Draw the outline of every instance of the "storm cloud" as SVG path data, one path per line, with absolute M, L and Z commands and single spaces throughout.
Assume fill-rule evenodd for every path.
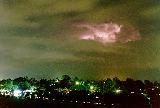
M 127 77 L 138 79 L 143 79 L 160 80 L 159 76 L 160 72 L 160 43 L 159 45 L 160 37 L 160 31 L 159 33 L 160 25 L 160 8 L 158 0 L 152 0 L 148 1 L 144 0 L 133 0 L 135 1 L 127 0 L 125 1 L 117 0 L 44 0 L 0 0 L 0 74 L 0 78 L 13 78 L 21 76 L 26 76 L 38 78 L 54 78 L 66 74 L 86 79 L 100 79 L 117 77 L 124 80 Z M 87 30 L 73 26 L 76 24 L 82 24 L 86 23 L 90 25 L 98 25 L 112 22 L 122 26 L 121 32 L 116 43 L 107 43 L 103 44 L 99 42 L 91 40 L 79 40 L 79 36 Z M 127 41 L 128 38 L 135 41 Z

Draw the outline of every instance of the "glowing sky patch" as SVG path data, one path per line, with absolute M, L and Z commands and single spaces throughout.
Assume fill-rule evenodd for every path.
M 96 25 L 91 25 L 87 24 L 83 25 L 83 24 L 78 27 L 82 27 L 88 29 L 88 30 L 83 33 L 80 37 L 80 39 L 91 40 L 99 41 L 100 42 L 105 43 L 109 43 L 116 42 L 116 35 L 121 31 L 121 27 L 123 26 L 117 24 L 111 23 L 106 23 L 102 24 Z
M 129 34 L 126 34 L 129 36 L 124 37 L 126 38 L 121 39 L 121 36 L 119 36 L 122 31 L 123 26 L 124 25 L 120 25 L 115 23 L 109 22 L 111 23 L 94 24 L 96 25 L 86 24 L 79 24 L 78 27 L 88 29 L 86 30 L 80 35 L 80 39 L 85 40 L 92 40 L 97 41 L 103 43 L 112 43 L 119 42 L 120 40 L 125 43 L 126 42 L 138 40 L 140 39 L 140 36 L 138 32 L 135 32 L 135 30 L 131 30 Z M 125 31 L 125 30 L 123 31 L 124 33 Z

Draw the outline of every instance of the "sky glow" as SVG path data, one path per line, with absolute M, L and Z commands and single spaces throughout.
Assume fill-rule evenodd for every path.
M 134 30 L 132 27 L 133 30 L 130 30 L 126 37 L 121 40 L 123 41 L 120 41 L 122 37 L 120 36 L 119 36 L 121 32 L 125 32 L 125 30 L 122 31 L 123 25 L 120 25 L 115 23 L 109 22 L 111 23 L 94 24 L 81 24 L 77 25 L 77 27 L 85 29 L 84 32 L 82 32 L 79 38 L 81 40 L 92 40 L 103 43 L 103 44 L 110 43 L 120 42 L 125 43 L 130 41 L 134 41 L 142 39 L 140 37 L 140 36 L 139 32 Z M 129 29 L 131 29 L 130 27 Z
M 50 79 L 59 77 L 65 74 L 73 77 L 77 76 L 83 79 L 104 79 L 117 77 L 124 80 L 128 77 L 136 79 L 141 79 L 160 80 L 160 31 L 159 33 L 160 25 L 160 14 L 158 14 L 160 9 L 160 0 L 126 0 L 122 2 L 119 0 L 39 0 L 37 3 L 37 0 L 0 0 L 0 15 L 1 13 L 0 22 L 0 79 L 22 77 L 26 76 L 30 77 L 34 77 L 38 79 Z
M 103 23 L 105 24 L 93 25 L 88 25 L 90 24 L 82 25 L 84 24 L 80 25 L 79 26 L 79 27 L 84 28 L 85 28 L 89 31 L 84 32 L 80 37 L 80 39 L 89 40 L 93 40 L 103 43 L 113 43 L 117 41 L 117 34 L 120 33 L 122 25 L 120 25 L 112 23 Z

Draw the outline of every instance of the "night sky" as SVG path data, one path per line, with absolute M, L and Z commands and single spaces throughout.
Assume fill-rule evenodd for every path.
M 117 77 L 123 80 L 129 77 L 136 79 L 160 80 L 160 0 L 0 0 L 0 79 L 9 78 L 14 78 L 22 76 L 34 77 L 38 79 L 42 78 L 46 78 L 48 79 L 63 76 L 61 75 L 67 74 L 73 77 L 76 76 L 85 79 L 101 79 Z M 116 33 L 115 32 L 111 33 L 108 30 L 114 30 L 114 25 L 120 27 L 120 31 Z M 84 39 L 84 36 L 91 36 L 95 39 Z M 110 27 L 106 31 L 105 29 L 106 25 Z

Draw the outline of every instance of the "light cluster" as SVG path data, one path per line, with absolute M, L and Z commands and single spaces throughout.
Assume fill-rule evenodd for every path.
M 23 99 L 48 100 L 57 101 L 61 103 L 68 102 L 72 102 L 84 104 L 105 105 L 106 105 L 106 98 L 113 99 L 117 97 L 123 97 L 121 98 L 128 97 L 126 98 L 134 97 L 134 96 L 142 98 L 142 97 L 150 103 L 155 97 L 155 99 L 160 96 L 160 83 L 156 82 L 153 83 L 147 80 L 143 82 L 138 80 L 128 79 L 125 81 L 121 81 L 117 78 L 104 80 L 95 81 L 97 80 L 87 80 L 77 79 L 79 78 L 71 79 L 69 76 L 65 75 L 60 79 L 46 80 L 47 79 L 36 80 L 25 78 L 18 78 L 13 80 L 9 79 L 0 81 L 0 96 L 13 97 L 15 97 L 19 99 Z M 116 103 L 112 103 L 113 106 L 117 105 Z

